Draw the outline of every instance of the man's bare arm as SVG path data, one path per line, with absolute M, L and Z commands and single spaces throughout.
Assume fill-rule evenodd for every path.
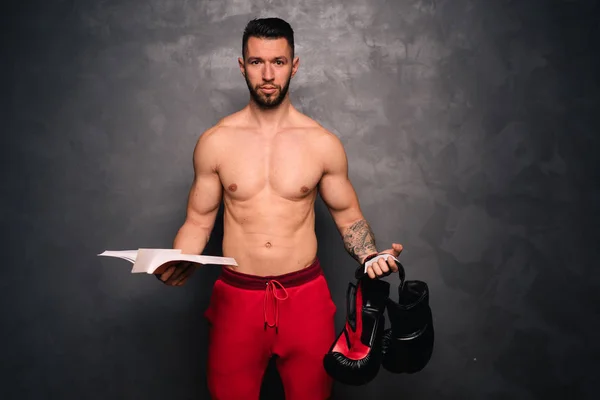
M 210 130 L 202 134 L 195 147 L 193 156 L 194 176 L 193 182 L 189 193 L 186 217 L 184 222 L 178 231 L 174 240 L 173 248 L 182 250 L 183 254 L 201 254 L 209 240 L 216 218 L 222 195 L 222 188 L 217 171 L 218 163 L 215 148 L 215 140 Z M 167 263 L 164 268 L 155 272 L 157 278 L 167 285 L 172 286 L 182 286 L 195 270 L 194 264 L 186 262 Z
M 327 134 L 323 139 L 320 148 L 323 153 L 323 175 L 319 184 L 320 195 L 327 206 L 342 237 L 346 251 L 356 260 L 360 263 L 369 255 L 377 252 L 374 233 L 362 213 L 356 193 L 348 177 L 348 164 L 346 154 L 342 144 L 338 138 L 332 134 Z
M 208 130 L 199 139 L 194 150 L 193 158 L 194 174 L 193 182 L 189 193 L 186 218 L 175 238 L 173 245 L 174 249 L 181 249 L 184 254 L 201 254 L 209 240 L 211 234 L 222 197 L 222 186 L 217 171 L 218 162 L 215 147 L 214 130 Z

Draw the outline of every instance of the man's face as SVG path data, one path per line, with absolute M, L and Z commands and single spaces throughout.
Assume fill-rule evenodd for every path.
M 290 46 L 285 38 L 273 39 L 266 39 L 251 37 L 248 40 L 245 60 L 239 59 L 240 67 L 245 79 L 252 97 L 259 106 L 266 109 L 277 107 L 283 100 L 287 94 L 291 78 L 296 72 L 298 65 L 298 59 L 292 60 Z

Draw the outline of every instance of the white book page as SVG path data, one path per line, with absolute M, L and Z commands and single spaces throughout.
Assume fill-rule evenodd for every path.
M 105 251 L 102 253 L 98 254 L 98 256 L 113 257 L 120 258 L 129 261 L 133 264 L 135 261 L 137 254 L 137 250 L 122 250 L 118 251 Z
M 151 274 L 167 262 L 178 261 L 187 261 L 201 265 L 207 264 L 237 266 L 237 262 L 233 258 L 187 254 L 182 254 L 180 249 L 159 249 L 141 248 L 137 250 L 109 251 L 105 251 L 98 256 L 114 257 L 126 260 L 134 264 L 131 273 L 144 273 Z

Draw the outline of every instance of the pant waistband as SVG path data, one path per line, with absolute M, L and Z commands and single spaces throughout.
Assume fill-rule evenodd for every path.
M 264 290 L 268 283 L 272 281 L 276 281 L 287 288 L 301 285 L 317 278 L 323 274 L 323 272 L 318 258 L 314 258 L 316 259 L 306 268 L 286 274 L 270 276 L 259 276 L 242 273 L 223 267 L 222 272 L 219 278 L 224 282 L 233 286 L 244 289 Z

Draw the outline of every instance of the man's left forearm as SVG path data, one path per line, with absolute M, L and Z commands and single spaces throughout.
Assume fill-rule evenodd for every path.
M 374 235 L 368 223 L 365 219 L 360 219 L 352 224 L 342 232 L 342 237 L 346 251 L 358 262 L 362 264 L 364 259 L 369 255 L 377 252 Z

